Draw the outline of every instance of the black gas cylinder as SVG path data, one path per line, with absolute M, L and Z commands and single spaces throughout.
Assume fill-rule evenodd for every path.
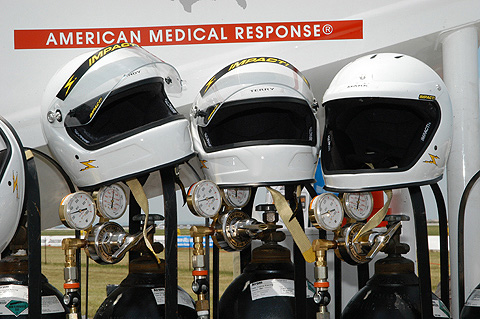
M 341 319 L 360 319 L 364 318 L 373 319 L 406 319 L 421 318 L 420 305 L 420 295 L 419 280 L 414 271 L 414 263 L 410 260 L 398 255 L 396 256 L 389 255 L 389 256 L 376 262 L 375 265 L 375 273 L 367 283 L 351 300 L 347 305 L 342 313 Z M 448 310 L 439 298 L 432 294 L 434 313 L 434 318 L 451 318 Z
M 28 262 L 26 257 L 22 257 L 8 256 L 0 261 L 0 318 L 4 319 L 11 318 L 28 318 Z M 58 290 L 49 283 L 46 277 L 42 274 L 41 279 L 41 299 L 42 319 L 65 319 L 66 315 L 65 309 L 62 302 L 63 296 Z
M 291 319 L 295 317 L 294 312 L 295 307 L 294 292 L 294 266 L 290 259 L 290 251 L 286 248 L 275 243 L 270 242 L 256 248 L 252 252 L 252 259 L 250 264 L 246 266 L 242 274 L 231 283 L 224 292 L 219 302 L 219 319 Z M 307 298 L 307 318 L 315 318 L 316 306 L 312 298 Z
M 93 319 L 104 319 L 108 318 L 123 319 L 142 319 L 151 318 L 160 319 L 165 318 L 165 269 L 164 263 L 159 265 L 156 261 L 149 257 L 145 258 L 141 257 L 129 263 L 129 274 L 121 283 L 117 288 L 110 293 L 99 308 Z M 178 287 L 178 319 L 196 319 L 197 316 L 193 299 L 184 290 Z
M 468 298 L 462 310 L 460 315 L 460 319 L 473 319 L 480 318 L 480 283 L 473 291 Z

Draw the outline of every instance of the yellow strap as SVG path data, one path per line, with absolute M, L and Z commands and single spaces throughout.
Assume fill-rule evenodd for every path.
M 291 234 L 294 241 L 302 253 L 303 256 L 308 263 L 311 263 L 315 261 L 315 253 L 313 250 L 312 245 L 305 233 L 298 222 L 297 218 L 290 220 L 293 213 L 288 203 L 281 193 L 269 187 L 266 187 L 271 194 L 277 211 Z
M 369 219 L 367 223 L 363 226 L 353 240 L 355 242 L 358 238 L 379 225 L 382 222 L 386 215 L 392 199 L 392 190 L 386 190 L 384 191 L 387 196 L 387 201 L 383 207 L 373 216 Z
M 29 160 L 34 157 L 34 155 L 32 151 L 30 150 L 26 150 L 25 152 L 26 160 Z
M 148 249 L 152 252 L 156 259 L 159 264 L 162 262 L 159 257 L 155 252 L 150 242 L 147 238 L 147 230 L 146 232 L 147 227 L 149 212 L 149 207 L 148 200 L 145 193 L 143 188 L 139 181 L 135 178 L 132 179 L 128 180 L 127 179 L 126 183 L 130 189 L 135 199 L 139 205 L 141 209 L 145 212 L 145 219 L 143 227 L 143 234 L 146 245 Z

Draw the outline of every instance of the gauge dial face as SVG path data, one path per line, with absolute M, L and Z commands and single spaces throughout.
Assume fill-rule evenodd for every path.
M 84 230 L 90 227 L 93 223 L 96 215 L 96 211 L 95 204 L 93 199 L 88 193 L 81 191 L 74 193 L 70 194 L 64 197 L 61 203 L 59 212 L 60 214 L 60 218 L 65 225 L 71 228 L 78 230 Z
M 344 215 L 341 200 L 334 194 L 328 193 L 324 193 L 317 196 L 311 201 L 309 209 L 309 216 L 312 223 L 315 227 L 320 228 L 327 230 L 333 231 L 339 228 L 342 224 Z
M 223 189 L 224 196 L 228 206 L 230 206 L 236 208 L 241 208 L 243 207 L 249 202 L 251 194 L 251 189 L 248 187 L 238 187 L 236 188 L 229 188 Z
M 373 195 L 369 192 L 363 192 L 359 193 L 345 193 L 343 196 L 344 205 L 346 214 L 350 217 L 356 220 L 360 221 L 364 220 L 368 218 L 372 212 L 373 208 Z
M 97 194 L 97 202 L 99 211 L 102 216 L 109 219 L 118 219 L 123 215 L 126 210 L 127 204 L 127 195 L 124 189 L 121 185 L 117 184 L 111 184 L 113 185 L 102 187 Z
M 188 205 L 192 213 L 200 217 L 211 218 L 215 216 L 220 212 L 222 205 L 222 194 L 220 189 L 214 182 L 207 180 L 202 180 L 192 185 L 188 191 L 187 200 Z

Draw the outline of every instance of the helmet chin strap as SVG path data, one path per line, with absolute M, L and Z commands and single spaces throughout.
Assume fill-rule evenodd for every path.
M 159 256 L 155 252 L 150 241 L 148 240 L 147 235 L 147 227 L 149 212 L 149 206 L 147 197 L 143 188 L 139 181 L 135 178 L 132 179 L 128 180 L 127 179 L 126 183 L 130 189 L 135 199 L 145 214 L 145 219 L 143 227 L 143 234 L 144 240 L 148 249 L 152 252 L 156 259 L 159 264 L 161 263 Z
M 295 218 L 291 219 L 293 213 L 288 203 L 282 194 L 276 190 L 269 187 L 266 187 L 269 192 L 271 193 L 276 209 L 290 233 L 291 233 L 293 239 L 300 250 L 303 256 L 308 263 L 313 263 L 315 260 L 315 253 L 313 250 L 312 245 L 310 241 L 301 227 L 299 223 Z

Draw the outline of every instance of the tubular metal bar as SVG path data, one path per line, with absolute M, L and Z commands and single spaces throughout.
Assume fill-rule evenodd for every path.
M 244 268 L 250 263 L 251 259 L 251 245 L 249 245 L 249 246 L 241 251 L 240 252 L 240 273 L 243 273 Z M 241 209 L 246 214 L 251 217 L 253 209 L 255 196 L 257 191 L 257 187 L 253 187 L 251 191 L 251 196 L 249 201 L 247 205 Z
M 335 302 L 334 300 L 335 306 L 335 319 L 339 319 L 341 318 L 342 308 L 342 278 L 341 280 L 342 274 L 342 262 L 335 254 L 334 257 L 334 275 L 335 273 L 334 282 L 334 294 Z
M 423 197 L 419 186 L 408 187 L 412 204 L 415 224 L 415 233 L 417 249 L 418 263 L 418 274 L 420 286 L 420 302 L 422 319 L 429 319 L 434 317 L 433 313 L 431 284 L 428 243 L 428 239 L 426 217 L 425 207 Z
M 38 180 L 34 160 L 32 159 L 27 161 L 26 174 L 27 208 L 28 242 L 28 311 L 28 318 L 36 319 L 41 317 L 41 239 L 40 241 L 41 225 L 40 212 L 38 208 L 40 207 L 40 198 Z
M 141 230 L 141 224 L 140 219 L 136 220 L 133 219 L 134 216 L 141 214 L 141 209 L 139 205 L 132 194 L 130 192 L 129 209 L 129 233 L 134 234 L 139 233 Z M 130 263 L 136 259 L 140 257 L 140 252 L 136 252 L 131 250 L 129 252 L 129 261 Z
M 206 279 L 208 283 L 208 290 L 205 295 L 207 300 L 211 300 L 211 296 L 213 296 L 211 313 L 213 313 L 213 318 L 215 318 L 215 312 L 217 311 L 218 303 L 219 286 L 218 281 L 215 280 L 218 275 L 219 270 L 218 259 L 216 266 L 215 255 L 215 249 L 213 249 L 213 281 L 211 284 L 210 277 L 210 256 L 211 252 L 210 247 L 210 236 L 204 236 L 205 242 L 205 247 L 204 245 L 205 255 L 205 259 L 206 261 L 205 268 L 208 272 Z M 205 227 L 210 227 L 210 219 L 206 217 L 204 223 Z M 215 300 L 215 295 L 218 297 Z M 212 294 L 209 292 L 213 291 Z
M 219 317 L 218 311 L 219 291 L 219 249 L 218 247 L 214 245 L 212 250 L 213 252 L 213 274 L 212 272 L 213 279 L 213 283 L 212 304 L 212 311 L 213 317 L 214 319 L 218 319 Z M 207 237 L 207 240 L 209 240 L 209 237 Z
M 243 273 L 244 270 L 251 260 L 251 245 L 248 245 L 246 248 L 240 251 L 240 273 Z
M 205 245 L 204 246 L 206 263 L 205 268 L 208 272 L 206 279 L 208 283 L 208 290 L 205 295 L 208 301 L 209 299 L 210 301 L 210 293 L 211 289 L 210 278 L 210 247 L 209 242 L 210 236 L 206 236 L 204 237 L 205 241 Z M 211 226 L 210 225 L 209 222 L 209 218 L 205 218 L 205 223 L 203 224 L 207 227 Z
M 178 319 L 178 289 L 177 240 L 177 211 L 175 187 L 175 173 L 173 167 L 167 167 L 160 170 L 164 200 L 165 226 L 165 259 L 166 263 L 165 298 L 165 319 Z
M 441 296 L 442 301 L 449 310 L 450 308 L 450 301 L 449 294 L 450 296 L 449 281 L 449 262 L 448 239 L 448 227 L 447 212 L 445 202 L 440 188 L 437 183 L 430 185 L 436 199 L 439 222 L 440 250 L 440 274 Z
M 80 282 L 80 287 L 78 288 L 78 292 L 81 297 L 81 294 L 81 249 L 76 249 L 75 253 L 76 265 L 78 280 L 79 284 Z M 88 259 L 87 257 L 86 281 L 85 285 L 86 289 L 85 300 L 85 318 L 88 318 L 88 295 L 89 297 L 88 290 Z M 79 230 L 75 230 L 75 238 L 76 238 L 80 239 L 81 235 L 80 231 Z M 80 299 L 78 303 L 78 305 L 80 316 L 81 314 L 81 309 L 82 301 L 80 297 Z
M 362 289 L 366 284 L 369 279 L 369 264 L 367 263 L 363 264 L 361 264 L 357 265 L 357 272 L 358 286 L 358 290 Z
M 294 277 L 295 299 L 295 319 L 302 319 L 306 318 L 306 290 L 305 286 L 306 282 L 306 273 L 305 260 L 301 252 L 298 247 L 294 243 Z M 296 187 L 292 185 L 285 185 L 285 197 L 290 203 L 290 205 L 295 214 L 298 221 L 301 227 L 304 228 L 303 213 L 302 207 L 300 202 L 294 196 L 294 191 Z
M 307 183 L 303 185 L 309 194 L 312 199 L 316 196 L 318 195 L 314 188 L 310 183 Z
M 72 181 L 68 175 L 62 167 L 51 157 L 45 153 L 36 149 L 30 148 L 25 148 L 31 151 L 36 157 L 40 157 L 51 164 L 61 174 L 68 186 L 70 192 L 73 193 L 76 191 L 75 187 Z M 76 266 L 79 282 L 81 282 L 81 252 L 78 248 L 76 251 Z M 88 279 L 86 285 L 86 306 L 85 315 L 88 319 Z M 75 238 L 80 238 L 80 231 L 75 230 Z M 81 315 L 81 299 L 78 304 L 79 306 L 79 311 Z M 81 297 L 81 286 L 78 290 Z M 40 203 L 40 198 L 38 198 L 38 202 Z M 29 306 L 30 310 L 32 308 Z M 38 179 L 38 177 L 35 178 Z
M 464 306 L 465 300 L 465 294 L 464 257 L 464 231 L 465 225 L 464 225 L 466 206 L 470 192 L 480 176 L 480 169 L 470 180 L 464 190 L 462 194 L 459 207 L 458 222 L 458 287 L 458 292 L 459 312 L 460 314 Z

